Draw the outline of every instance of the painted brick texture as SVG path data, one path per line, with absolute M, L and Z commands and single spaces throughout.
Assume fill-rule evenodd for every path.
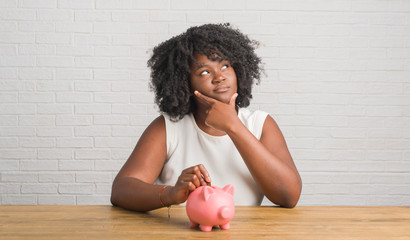
M 151 49 L 160 42 L 183 31 L 189 26 L 207 23 L 229 22 L 261 43 L 257 53 L 263 58 L 266 74 L 259 85 L 255 86 L 251 108 L 269 112 L 281 128 L 303 180 L 303 190 L 299 205 L 410 205 L 410 1 L 390 0 L 259 0 L 221 1 L 155 0 L 151 1 L 133 0 L 2 0 L 0 4 L 0 204 L 110 204 L 109 198 L 112 180 L 129 155 L 144 129 L 159 114 L 148 86 L 149 74 L 146 64 Z

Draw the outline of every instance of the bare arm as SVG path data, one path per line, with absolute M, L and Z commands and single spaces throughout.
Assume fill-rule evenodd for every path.
M 147 128 L 142 135 L 129 158 L 117 175 L 112 186 L 111 201 L 113 205 L 119 206 L 127 209 L 139 211 L 147 211 L 163 207 L 159 198 L 159 193 L 164 186 L 154 184 L 160 173 L 166 159 L 166 136 L 165 121 L 162 116 L 154 120 Z M 186 201 L 189 192 L 202 185 L 206 185 L 211 182 L 209 175 L 204 166 L 198 165 L 183 170 L 174 186 L 163 189 L 161 196 L 162 202 L 166 205 L 178 204 Z
M 207 112 L 206 124 L 218 130 L 226 132 L 230 137 L 241 155 L 250 172 L 257 183 L 261 186 L 262 190 L 267 198 L 274 203 L 286 207 L 294 207 L 297 203 L 300 196 L 302 183 L 298 172 L 286 145 L 284 138 L 279 128 L 273 119 L 269 115 L 266 119 L 263 128 L 262 135 L 260 141 L 244 126 L 238 117 L 235 109 L 235 105 L 236 94 L 233 95 L 229 104 L 226 104 L 197 92 L 195 92 L 198 99 L 209 104 L 209 109 Z

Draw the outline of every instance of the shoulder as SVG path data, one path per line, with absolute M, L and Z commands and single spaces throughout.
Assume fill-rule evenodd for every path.
M 256 110 L 254 111 L 244 108 L 240 108 L 238 112 L 238 116 L 244 125 L 259 139 L 261 137 L 264 124 L 265 121 L 269 115 L 268 113 L 260 110 Z

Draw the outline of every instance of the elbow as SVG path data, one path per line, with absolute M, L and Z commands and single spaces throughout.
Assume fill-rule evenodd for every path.
M 280 206 L 286 208 L 295 208 L 300 198 L 301 193 L 302 189 L 302 183 L 300 177 L 297 184 L 293 185 L 295 187 L 293 187 L 281 195 L 284 197 L 281 200 L 278 204 Z
M 113 206 L 117 206 L 119 205 L 119 201 L 116 185 L 116 179 L 115 179 L 112 185 L 112 187 L 110 201 Z
M 299 198 L 294 198 L 296 199 L 288 199 L 281 204 L 280 206 L 286 208 L 291 208 L 289 209 L 296 207 L 296 206 L 298 202 Z
M 118 206 L 116 198 L 112 195 L 114 194 L 112 194 L 110 200 L 112 205 L 114 206 Z

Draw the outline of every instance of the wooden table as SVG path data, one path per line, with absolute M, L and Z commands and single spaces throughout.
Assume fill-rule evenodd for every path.
M 229 230 L 222 230 L 216 227 L 210 232 L 203 232 L 196 228 L 191 228 L 183 206 L 173 206 L 170 210 L 170 220 L 166 208 L 144 213 L 133 212 L 110 206 L 4 206 L 0 207 L 0 240 L 27 239 L 119 239 L 303 239 L 367 239 L 371 240 L 378 239 L 388 240 L 397 239 L 410 239 L 410 207 L 323 207 L 299 206 L 293 209 L 286 209 L 275 207 L 252 207 L 238 206 Z

